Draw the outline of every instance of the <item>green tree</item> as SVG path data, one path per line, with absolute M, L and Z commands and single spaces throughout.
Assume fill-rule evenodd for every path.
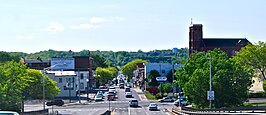
M 266 78 L 266 47 L 266 43 L 261 41 L 258 41 L 260 42 L 253 44 L 255 45 L 249 44 L 243 48 L 238 52 L 236 56 L 233 57 L 233 61 L 234 60 L 247 67 L 249 67 L 255 71 L 256 70 L 260 72 L 264 81 Z
M 179 68 L 175 74 L 177 77 L 177 81 L 182 87 L 185 94 L 188 98 L 188 100 L 196 105 L 196 107 L 203 108 L 208 107 L 209 103 L 207 99 L 207 91 L 209 90 L 210 68 L 210 58 L 212 62 L 212 89 L 215 93 L 215 99 L 213 102 L 213 106 L 217 108 L 224 107 L 228 107 L 241 105 L 247 99 L 248 95 L 248 90 L 251 84 L 251 79 L 252 75 L 249 70 L 233 60 L 230 60 L 226 54 L 226 53 L 216 48 L 215 50 L 207 52 L 202 52 L 195 54 L 191 55 L 189 60 L 183 67 Z
M 13 56 L 6 52 L 1 51 L 0 54 L 0 63 L 3 63 L 9 61 L 14 61 L 18 62 L 20 60 L 19 56 L 14 56 L 16 55 Z
M 162 87 L 163 92 L 162 90 L 162 92 L 168 93 L 167 94 L 171 92 L 173 88 L 171 84 L 169 83 L 163 83 L 165 84 L 160 84 L 158 87 L 158 88 L 161 92 L 161 85 Z
M 103 83 L 107 83 L 109 79 L 110 80 L 111 80 L 116 77 L 117 71 L 117 69 L 113 67 L 104 68 L 100 67 L 99 66 L 96 70 L 96 80 L 99 82 Z
M 127 77 L 127 78 L 131 79 L 133 76 L 133 71 L 136 70 L 136 64 L 139 63 L 145 63 L 148 61 L 140 59 L 136 59 L 132 61 L 127 63 L 126 65 L 122 66 L 122 73 L 126 75 Z
M 28 76 L 23 76 L 23 72 L 24 74 L 26 71 L 26 66 L 20 63 L 14 62 L 15 61 L 11 61 L 5 63 L 0 66 L 0 109 L 3 110 L 13 110 L 18 111 L 20 108 L 19 103 L 22 102 L 23 98 L 23 91 L 26 86 L 28 86 L 27 81 Z
M 42 92 L 43 84 L 43 80 L 44 78 L 45 88 L 45 95 L 46 99 L 52 99 L 60 93 L 60 89 L 56 86 L 56 82 L 49 78 L 47 75 L 43 74 L 38 70 L 31 69 L 27 69 L 24 75 L 24 76 L 28 76 L 27 80 L 27 84 L 28 84 L 24 90 L 24 92 L 25 98 L 34 99 L 42 99 L 43 97 Z
M 53 98 L 54 96 L 58 95 L 59 91 L 60 91 L 58 87 L 56 87 L 56 82 L 48 78 L 48 76 L 44 76 L 40 71 L 36 70 L 27 69 L 27 67 L 23 64 L 19 62 L 11 61 L 3 63 L 0 66 L 0 109 L 3 110 L 13 110 L 18 111 L 20 108 L 20 104 L 23 100 L 27 98 L 36 99 L 42 99 L 42 85 L 41 80 L 43 76 L 46 80 L 45 84 L 46 90 L 46 97 L 49 99 Z
M 160 77 L 161 76 L 159 72 L 156 70 L 151 70 L 147 77 L 149 82 L 148 83 L 149 86 L 158 86 L 159 84 L 157 80 L 156 81 L 156 77 Z

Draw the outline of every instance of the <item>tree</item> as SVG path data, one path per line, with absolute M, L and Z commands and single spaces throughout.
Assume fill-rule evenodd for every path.
M 164 91 L 161 91 L 167 93 L 167 94 L 171 92 L 173 88 L 171 84 L 170 83 L 166 83 L 164 84 L 160 84 L 158 87 L 159 90 L 161 90 L 161 86 L 162 86 L 162 90 Z
M 9 61 L 15 61 L 17 62 L 21 59 L 17 56 L 13 56 L 6 52 L 1 51 L 0 54 L 0 63 L 3 63 Z
M 101 81 L 103 83 L 107 83 L 109 79 L 110 80 L 111 80 L 116 77 L 116 75 L 118 71 L 116 68 L 112 67 L 105 68 L 99 67 L 97 68 L 96 69 L 96 80 L 100 82 Z
M 9 61 L 11 62 L 7 62 L 0 66 L 0 109 L 3 110 L 11 110 L 18 111 L 20 108 L 19 104 L 23 99 L 23 91 L 26 86 L 28 86 L 27 81 L 28 76 L 23 76 L 23 72 L 24 74 L 26 71 L 26 66 L 20 63 L 15 62 L 13 61 Z
M 136 64 L 139 63 L 145 63 L 148 61 L 140 59 L 136 59 L 132 61 L 127 63 L 126 65 L 122 66 L 122 73 L 126 75 L 127 77 L 127 78 L 131 79 L 133 76 L 133 71 L 136 70 Z
M 258 41 L 260 42 L 253 44 L 255 45 L 249 44 L 243 48 L 238 52 L 236 56 L 233 57 L 233 61 L 234 60 L 247 67 L 249 67 L 253 70 L 256 70 L 260 72 L 264 81 L 266 78 L 266 47 L 266 43 L 261 41 Z
M 45 95 L 46 99 L 52 99 L 60 93 L 60 89 L 56 86 L 56 82 L 49 78 L 47 75 L 43 74 L 38 70 L 31 69 L 27 69 L 25 73 L 24 72 L 24 76 L 28 76 L 27 80 L 27 84 L 28 84 L 24 90 L 24 95 L 26 99 L 42 99 L 43 97 L 42 93 L 43 89 L 43 79 L 45 79 Z
M 157 80 L 156 81 L 156 77 L 160 77 L 161 76 L 159 72 L 156 70 L 151 70 L 147 77 L 149 80 L 148 85 L 151 86 L 158 86 L 159 84 Z
M 202 52 L 195 54 L 191 55 L 189 60 L 183 67 L 179 68 L 175 74 L 177 77 L 177 81 L 181 86 L 183 90 L 189 101 L 195 104 L 199 108 L 203 108 L 208 107 L 209 103 L 207 99 L 207 91 L 209 91 L 210 67 L 210 59 L 212 62 L 212 89 L 215 93 L 215 99 L 213 102 L 214 107 L 218 108 L 223 107 L 228 107 L 241 105 L 247 99 L 248 95 L 248 90 L 251 84 L 251 79 L 252 75 L 248 69 L 242 66 L 234 60 L 230 60 L 226 54 L 226 53 L 218 49 L 213 49 L 215 50 L 207 52 Z
M 1 65 L 0 66 L 0 109 L 3 110 L 13 110 L 18 111 L 20 108 L 20 103 L 24 100 L 28 98 L 35 99 L 42 99 L 42 86 L 41 79 L 44 77 L 46 80 L 45 84 L 46 94 L 46 98 L 51 99 L 59 93 L 60 91 L 58 87 L 56 87 L 56 82 L 48 78 L 48 76 L 41 74 L 41 72 L 37 70 L 27 69 L 27 67 L 23 64 L 19 62 L 9 61 L 10 62 L 6 62 Z

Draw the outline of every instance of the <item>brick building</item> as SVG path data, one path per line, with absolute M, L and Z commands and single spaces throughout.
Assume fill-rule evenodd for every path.
M 231 56 L 235 55 L 235 52 L 240 50 L 241 48 L 246 46 L 248 44 L 252 44 L 245 38 L 203 38 L 203 33 L 202 24 L 194 24 L 189 27 L 189 55 L 193 53 L 204 51 L 212 50 L 216 48 L 219 48 L 227 53 L 229 57 L 233 57 Z

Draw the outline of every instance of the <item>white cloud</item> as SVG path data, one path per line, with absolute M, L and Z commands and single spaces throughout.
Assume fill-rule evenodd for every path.
M 101 25 L 107 21 L 107 20 L 101 17 L 92 17 L 94 18 L 90 18 L 88 22 L 76 25 L 71 25 L 70 28 L 72 29 L 76 29 L 87 30 L 94 29 L 100 27 L 100 25 Z M 82 19 L 85 19 L 83 16 Z
M 93 24 L 100 24 L 105 22 L 106 20 L 104 18 L 98 17 L 94 17 L 90 19 L 90 23 Z
M 18 40 L 27 40 L 36 38 L 36 34 L 34 33 L 33 33 L 29 35 L 17 35 L 16 38 Z
M 68 26 L 72 29 L 88 30 L 93 29 L 99 28 L 101 26 L 105 23 L 110 22 L 118 22 L 123 21 L 126 19 L 122 17 L 110 17 L 106 18 L 100 17 L 95 17 L 89 18 L 81 17 L 78 19 L 83 20 L 90 20 L 88 21 L 87 22 L 76 25 L 74 25 Z
M 60 32 L 64 31 L 64 26 L 62 24 L 58 23 L 49 23 L 48 27 L 47 27 L 44 29 L 50 33 L 48 34 L 57 34 L 55 33 Z

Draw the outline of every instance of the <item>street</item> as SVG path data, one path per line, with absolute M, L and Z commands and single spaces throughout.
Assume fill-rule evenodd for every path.
M 131 98 L 126 98 L 124 89 L 120 89 L 116 86 L 117 95 L 117 99 L 114 101 L 107 101 L 107 92 L 104 93 L 105 97 L 103 101 L 95 102 L 89 102 L 78 104 L 80 103 L 72 104 L 66 104 L 62 106 L 58 106 L 48 107 L 50 112 L 54 111 L 64 115 L 99 115 L 103 113 L 109 109 L 113 111 L 115 115 L 171 115 L 171 114 L 164 110 L 167 108 L 171 108 L 176 107 L 171 103 L 160 103 L 155 100 L 155 101 L 144 100 L 142 101 L 139 96 L 137 92 L 132 87 L 131 90 L 133 97 Z M 150 111 L 148 107 L 150 102 L 155 103 L 157 103 L 159 109 L 156 111 Z M 129 107 L 129 100 L 133 99 L 133 98 L 137 99 L 139 103 L 138 102 L 139 107 Z M 38 104 L 30 107 L 37 107 L 40 109 L 42 108 L 42 104 Z

